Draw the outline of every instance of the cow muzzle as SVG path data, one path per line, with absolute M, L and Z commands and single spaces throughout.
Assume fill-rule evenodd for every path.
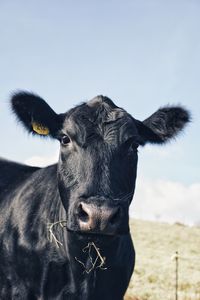
M 125 228 L 124 227 L 122 223 L 123 216 L 123 212 L 121 207 L 120 206 L 116 206 L 112 207 L 107 205 L 104 205 L 98 206 L 92 203 L 79 202 L 77 209 L 76 218 L 76 219 L 80 232 L 85 233 L 94 233 L 99 234 L 114 235 L 121 232 L 121 230 Z

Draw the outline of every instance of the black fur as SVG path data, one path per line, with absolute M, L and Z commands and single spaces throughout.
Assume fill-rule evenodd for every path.
M 185 109 L 180 106 L 168 106 L 160 109 L 153 114 L 148 118 L 142 122 L 138 122 L 139 133 L 143 136 L 144 143 L 149 142 L 161 144 L 167 142 L 171 138 L 175 137 L 181 132 L 185 125 L 185 124 L 189 122 L 191 118 L 189 112 Z
M 59 117 L 42 98 L 34 94 L 27 92 L 20 92 L 14 94 L 11 99 L 11 108 L 17 117 L 17 118 L 28 131 L 34 133 L 32 124 L 35 122 L 43 126 L 48 128 L 50 131 L 50 135 L 54 137 L 57 131 L 61 125 L 61 122 Z
M 122 300 L 129 283 L 134 268 L 135 254 L 129 230 L 128 209 L 134 193 L 137 167 L 137 145 L 149 142 L 162 143 L 177 134 L 189 120 L 189 115 L 187 111 L 179 107 L 164 108 L 159 110 L 144 122 L 137 121 L 122 109 L 117 107 L 111 100 L 100 95 L 87 103 L 82 104 L 63 114 L 58 115 L 39 97 L 29 93 L 21 92 L 13 96 L 11 100 L 13 110 L 17 117 L 29 132 L 33 131 L 32 122 L 36 122 L 49 129 L 49 135 L 56 138 L 61 142 L 60 151 L 60 156 L 58 164 L 43 168 L 33 168 L 4 160 L 0 160 L 0 211 L 1 215 L 0 224 L 0 299 L 5 300 L 17 299 L 24 300 L 43 299 L 100 300 Z M 90 242 L 93 242 L 99 248 L 102 255 L 106 257 L 105 271 L 98 268 L 87 274 L 77 259 L 90 266 L 90 257 L 81 250 Z M 80 211 L 80 203 L 90 207 L 95 210 L 95 226 L 86 230 L 81 226 L 80 220 L 86 218 L 85 211 Z M 63 245 L 57 248 L 55 243 L 50 243 L 48 236 L 47 224 L 66 219 L 66 228 L 57 225 L 54 232 L 57 238 Z M 103 215 L 117 211 L 111 221 L 107 222 Z M 69 138 L 69 143 L 64 145 L 62 141 L 66 134 Z

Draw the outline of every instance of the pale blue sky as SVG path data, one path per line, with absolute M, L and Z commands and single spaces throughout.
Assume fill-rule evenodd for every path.
M 46 141 L 28 136 L 16 123 L 8 108 L 9 93 L 17 89 L 24 89 L 34 91 L 40 95 L 58 112 L 63 112 L 82 101 L 89 99 L 99 94 L 107 95 L 119 105 L 128 110 L 134 117 L 142 120 L 147 117 L 159 107 L 169 103 L 174 104 L 181 103 L 192 111 L 193 121 L 182 136 L 174 142 L 164 147 L 151 146 L 140 150 L 139 176 L 143 176 L 181 182 L 185 184 L 200 182 L 199 165 L 200 141 L 199 137 L 200 123 L 200 2 L 192 0 L 155 1 L 151 0 L 124 0 L 78 1 L 74 0 L 40 1 L 0 0 L 0 122 L 1 130 L 0 135 L 1 141 L 0 156 L 23 162 L 34 155 L 43 156 L 53 155 L 58 147 L 57 142 Z

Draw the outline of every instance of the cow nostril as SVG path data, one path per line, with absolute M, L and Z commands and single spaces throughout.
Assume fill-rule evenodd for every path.
M 120 208 L 118 207 L 116 211 L 114 212 L 109 221 L 110 224 L 112 225 L 116 224 L 119 220 L 121 212 Z
M 84 209 L 83 205 L 81 203 L 78 207 L 78 216 L 81 221 L 86 222 L 89 220 L 89 215 L 88 214 Z

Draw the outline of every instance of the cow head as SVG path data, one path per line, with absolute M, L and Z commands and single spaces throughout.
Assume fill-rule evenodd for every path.
M 21 92 L 14 95 L 11 100 L 13 111 L 28 131 L 43 136 L 49 136 L 60 141 L 60 153 L 58 165 L 58 186 L 61 199 L 66 212 L 67 226 L 69 230 L 82 232 L 113 235 L 127 233 L 129 229 L 128 222 L 128 210 L 134 193 L 138 159 L 137 150 L 138 146 L 148 143 L 163 144 L 178 134 L 189 120 L 189 113 L 181 107 L 172 107 L 168 106 L 160 109 L 148 118 L 142 122 L 135 119 L 123 109 L 118 107 L 107 97 L 99 96 L 70 110 L 63 114 L 56 114 L 43 99 L 31 93 Z

